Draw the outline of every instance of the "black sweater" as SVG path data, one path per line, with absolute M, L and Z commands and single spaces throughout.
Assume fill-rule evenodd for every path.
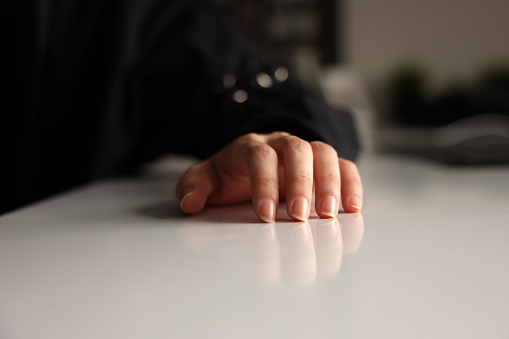
M 336 111 L 313 99 L 290 81 L 279 82 L 273 77 L 271 86 L 266 89 L 253 83 L 257 75 L 263 73 L 273 76 L 274 69 L 259 62 L 250 49 L 231 29 L 219 10 L 206 0 L 33 0 L 19 2 L 14 10 L 11 36 L 14 40 L 7 53 L 12 59 L 12 78 L 8 78 L 9 90 L 4 107 L 14 106 L 0 114 L 2 163 L 0 213 L 94 179 L 126 172 L 164 153 L 181 153 L 206 158 L 238 136 L 250 132 L 286 131 L 308 140 L 321 140 L 334 146 L 342 158 L 354 159 L 359 148 L 351 116 L 346 112 Z M 241 104 L 232 99 L 238 89 L 244 91 L 240 98 Z M 229 81 L 222 85 L 226 74 Z

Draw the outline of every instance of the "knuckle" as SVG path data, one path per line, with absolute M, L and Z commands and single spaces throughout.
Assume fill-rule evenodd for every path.
M 261 143 L 257 144 L 249 145 L 248 150 L 249 156 L 253 157 L 262 158 L 270 158 L 277 157 L 276 151 L 271 147 L 267 144 Z
M 337 158 L 337 151 L 332 146 L 321 141 L 314 141 L 310 143 L 312 147 L 314 152 L 320 152 Z
M 312 187 L 313 185 L 313 178 L 309 175 L 301 173 L 293 173 L 291 176 L 291 181 L 293 185 L 303 186 L 306 187 Z
M 339 162 L 342 167 L 355 168 L 356 168 L 356 164 L 351 161 L 347 159 L 341 158 L 339 158 Z
M 324 184 L 329 186 L 338 187 L 339 187 L 341 183 L 341 178 L 336 175 L 332 173 L 327 173 L 319 175 L 316 178 L 317 182 L 318 182 L 323 185 Z
M 199 162 L 201 163 L 195 163 L 190 166 L 186 171 L 184 174 L 185 175 L 194 175 L 200 171 L 203 167 L 203 163 Z
M 307 152 L 311 151 L 311 145 L 306 141 L 297 137 L 292 135 L 289 135 L 284 137 L 282 141 L 284 146 L 299 151 L 303 152 Z
M 249 134 L 245 134 L 237 138 L 236 141 L 240 142 L 241 143 L 247 143 L 251 142 L 255 140 L 258 140 L 259 136 L 258 134 L 254 133 L 247 133 Z
M 357 178 L 351 177 L 349 178 L 344 178 L 342 181 L 343 188 L 344 187 L 351 188 L 363 186 L 362 185 L 360 178 Z
M 269 176 L 265 176 L 267 177 L 261 177 L 257 178 L 255 182 L 252 183 L 258 185 L 259 185 L 263 187 L 268 187 L 274 189 L 278 187 L 278 179 L 275 177 Z
M 277 132 L 273 132 L 269 135 L 276 137 L 283 137 L 290 136 L 290 134 L 286 132 L 280 131 L 275 131 Z

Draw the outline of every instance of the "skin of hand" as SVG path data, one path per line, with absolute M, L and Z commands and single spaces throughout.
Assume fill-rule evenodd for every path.
M 360 212 L 363 199 L 363 189 L 359 173 L 356 166 L 353 162 L 338 157 L 337 153 L 332 146 L 318 141 L 309 142 L 284 132 L 275 132 L 270 134 L 246 134 L 235 140 L 209 159 L 191 166 L 182 177 L 177 185 L 176 194 L 184 212 L 191 214 L 201 211 L 205 205 L 222 205 L 251 201 L 256 215 L 265 222 L 275 222 L 280 198 L 286 200 L 286 209 L 289 216 L 296 221 L 306 221 L 309 217 L 313 191 L 315 195 L 315 210 L 321 218 L 334 218 L 338 213 L 340 199 L 346 212 Z

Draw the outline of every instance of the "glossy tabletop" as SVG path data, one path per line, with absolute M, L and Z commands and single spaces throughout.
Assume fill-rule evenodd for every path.
M 443 166 L 420 160 L 378 155 L 366 155 L 358 162 L 366 190 L 363 214 L 341 214 L 335 219 L 317 219 L 316 214 L 306 223 L 291 222 L 281 207 L 275 225 L 258 222 L 249 204 L 209 208 L 195 216 L 183 216 L 172 194 L 179 169 L 156 179 L 120 179 L 94 183 L 0 217 L 0 339 L 47 338 L 457 338 L 509 338 L 509 167 L 464 168 Z

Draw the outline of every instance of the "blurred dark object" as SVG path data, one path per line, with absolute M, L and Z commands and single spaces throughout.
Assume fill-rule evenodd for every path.
M 461 119 L 443 127 L 437 128 L 432 132 L 431 137 L 432 147 L 418 152 L 422 155 L 444 163 L 462 165 L 491 164 L 505 164 L 509 163 L 509 116 L 497 114 L 484 114 Z
M 323 64 L 338 63 L 341 58 L 340 44 L 337 26 L 340 22 L 339 13 L 341 1 L 329 0 L 215 0 L 224 10 L 238 31 L 248 39 L 256 49 L 258 54 L 272 61 L 289 64 L 297 51 L 304 49 L 312 50 L 319 56 L 319 61 Z
M 428 72 L 419 64 L 407 63 L 398 67 L 392 76 L 389 84 L 391 99 L 396 120 L 398 123 L 407 124 L 417 123 L 429 120 L 428 114 L 429 112 L 429 104 L 425 94 L 429 79 Z
M 480 83 L 484 86 L 491 88 L 502 88 L 509 89 L 509 64 L 494 64 L 496 65 L 489 66 L 481 75 L 480 79 Z
M 473 83 L 456 83 L 439 92 L 430 90 L 429 83 L 431 74 L 427 68 L 416 62 L 408 62 L 399 66 L 393 73 L 389 84 L 392 108 L 395 124 L 385 129 L 381 135 L 384 144 L 381 149 L 423 156 L 443 163 L 460 165 L 509 164 L 509 64 L 505 63 L 491 65 L 485 68 Z
M 482 114 L 497 114 L 509 116 L 509 65 L 502 64 L 489 67 L 481 75 L 475 84 L 454 84 L 441 93 L 429 93 L 427 89 L 429 74 L 423 67 L 416 64 L 407 64 L 397 69 L 390 82 L 390 88 L 392 107 L 394 114 L 397 123 L 405 125 L 417 125 L 440 126 L 451 123 L 459 119 Z
M 481 74 L 479 81 L 479 87 L 475 99 L 477 100 L 476 105 L 484 110 L 488 113 L 509 115 L 509 64 L 495 64 L 486 68 Z

